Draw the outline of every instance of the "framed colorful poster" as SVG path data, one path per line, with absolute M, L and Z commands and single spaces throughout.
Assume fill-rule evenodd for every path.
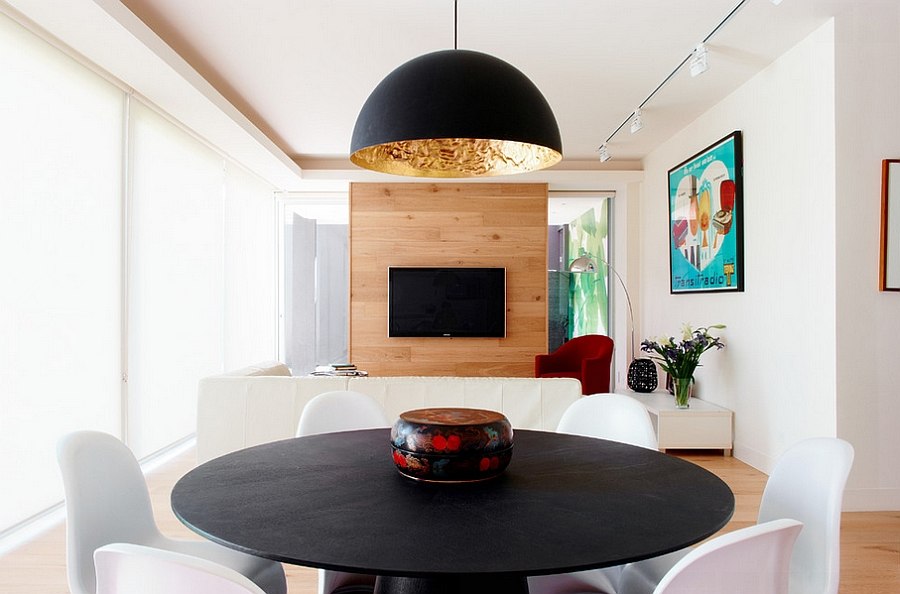
M 668 171 L 669 211 L 670 293 L 682 293 L 743 291 L 744 284 L 743 271 L 742 161 L 741 131 L 736 131 Z

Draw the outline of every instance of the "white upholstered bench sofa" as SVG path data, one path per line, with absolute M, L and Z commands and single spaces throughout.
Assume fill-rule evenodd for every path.
M 292 376 L 286 365 L 272 362 L 200 379 L 198 397 L 197 446 L 198 460 L 202 462 L 238 449 L 294 436 L 302 409 L 309 400 L 321 393 L 334 390 L 353 390 L 370 395 L 383 405 L 390 418 L 395 418 L 405 410 L 428 407 L 453 406 L 496 410 L 506 414 L 514 428 L 554 431 L 565 408 L 581 396 L 581 386 L 578 380 L 567 378 L 417 377 L 350 377 Z

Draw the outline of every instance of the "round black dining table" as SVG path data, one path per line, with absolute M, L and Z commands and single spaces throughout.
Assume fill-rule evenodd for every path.
M 612 441 L 540 431 L 515 430 L 513 459 L 503 474 L 485 482 L 455 484 L 419 482 L 401 475 L 392 463 L 388 428 L 301 437 L 255 446 L 219 457 L 193 469 L 176 483 L 171 496 L 172 509 L 181 521 L 200 535 L 231 548 L 281 562 L 334 570 L 377 575 L 376 593 L 497 592 L 508 594 L 528 592 L 526 576 L 562 573 L 616 565 L 678 550 L 714 534 L 731 519 L 735 497 L 724 481 L 697 465 L 662 453 Z

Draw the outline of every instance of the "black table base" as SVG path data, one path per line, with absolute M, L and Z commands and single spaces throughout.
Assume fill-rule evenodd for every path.
M 523 577 L 461 575 L 457 576 L 443 576 L 439 579 L 379 576 L 376 581 L 374 594 L 527 594 L 528 590 L 527 579 Z

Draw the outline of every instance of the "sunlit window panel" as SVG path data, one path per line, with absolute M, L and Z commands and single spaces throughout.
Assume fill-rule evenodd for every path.
M 274 188 L 237 165 L 227 163 L 226 168 L 225 217 L 225 298 L 224 361 L 226 370 L 232 370 L 256 363 L 277 358 L 277 286 L 276 211 Z
M 0 14 L 0 272 L 0 477 L 0 531 L 10 528 L 63 499 L 62 485 L 55 457 L 56 440 L 75 429 L 95 429 L 119 435 L 121 423 L 121 251 L 122 137 L 124 93 Z
M 224 162 L 221 156 L 149 108 L 133 100 L 130 123 L 132 193 L 130 236 L 128 348 L 129 402 L 129 445 L 142 458 L 196 432 L 196 403 L 198 379 L 223 371 L 224 195 Z

